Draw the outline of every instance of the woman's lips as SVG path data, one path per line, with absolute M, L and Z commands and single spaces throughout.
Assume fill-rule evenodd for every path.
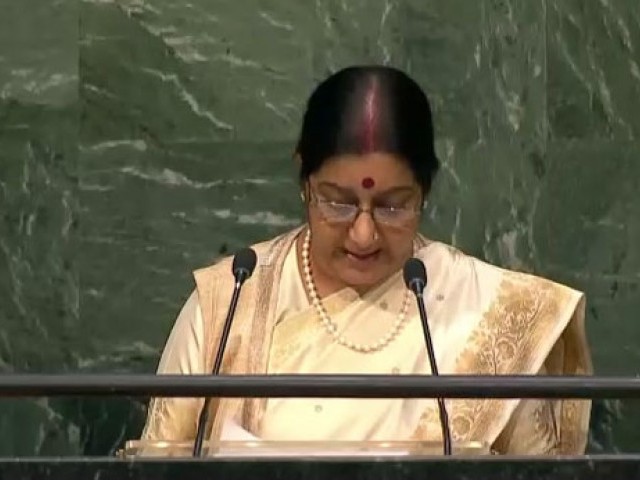
M 345 253 L 347 258 L 352 262 L 358 265 L 365 266 L 374 262 L 378 259 L 381 250 L 375 250 L 377 251 L 363 253 L 359 252 L 355 252 L 345 249 Z

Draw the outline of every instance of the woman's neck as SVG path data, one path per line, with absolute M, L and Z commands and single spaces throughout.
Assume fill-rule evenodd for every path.
M 345 288 L 351 288 L 361 297 L 384 282 L 386 278 L 373 285 L 361 285 L 355 286 L 347 284 L 334 276 L 329 275 L 323 272 L 322 268 L 318 268 L 317 264 L 314 260 L 312 253 L 309 252 L 313 282 L 315 286 L 316 292 L 320 298 L 324 298 Z M 305 290 L 309 290 L 304 281 L 304 272 L 303 268 L 304 262 L 302 254 L 304 239 L 304 230 L 296 240 L 295 244 L 298 268 L 298 272 L 305 286 Z

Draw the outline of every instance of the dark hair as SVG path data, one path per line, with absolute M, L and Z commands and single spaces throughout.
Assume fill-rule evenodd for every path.
M 304 181 L 321 167 L 324 162 L 331 157 L 343 154 L 362 154 L 372 152 L 382 152 L 396 155 L 408 163 L 425 194 L 430 190 L 433 179 L 439 167 L 439 162 L 435 154 L 433 129 L 430 104 L 425 94 L 417 83 L 404 73 L 394 68 L 379 66 L 357 66 L 341 70 L 321 82 L 309 98 L 296 151 L 301 158 L 300 180 Z

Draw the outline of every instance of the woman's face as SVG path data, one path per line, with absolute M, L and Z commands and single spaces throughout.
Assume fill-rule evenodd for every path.
M 377 285 L 402 268 L 403 264 L 413 254 L 413 240 L 419 225 L 422 196 L 421 189 L 408 165 L 393 155 L 377 153 L 362 155 L 341 155 L 327 160 L 319 170 L 310 176 L 305 186 L 305 194 L 309 204 L 308 219 L 311 231 L 311 254 L 313 270 L 334 282 L 361 290 Z

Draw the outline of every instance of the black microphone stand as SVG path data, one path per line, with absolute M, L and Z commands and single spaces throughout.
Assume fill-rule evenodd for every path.
M 241 282 L 236 282 L 234 289 L 230 306 L 225 321 L 219 346 L 212 371 L 212 375 L 218 375 L 220 370 L 224 353 L 228 339 L 233 317 L 237 304 L 241 287 Z M 206 397 L 201 411 L 199 417 L 197 429 L 197 433 L 194 444 L 193 453 L 193 457 L 200 457 L 202 453 L 202 448 L 203 440 L 209 416 L 209 408 L 212 397 Z
M 426 269 L 423 262 L 416 258 L 411 258 L 405 264 L 403 271 L 404 280 L 407 288 L 413 292 L 416 298 L 423 330 L 424 337 L 429 361 L 432 373 L 435 377 L 439 375 L 432 339 L 428 323 L 428 319 L 423 296 L 427 281 Z M 443 445 L 444 455 L 450 456 L 452 452 L 451 438 L 448 415 L 443 398 L 437 397 L 437 402 L 440 420 L 443 436 Z
M 236 309 L 241 289 L 246 279 L 250 278 L 256 263 L 256 256 L 254 250 L 247 249 L 238 253 L 234 259 L 233 272 L 236 280 L 230 304 L 225 321 L 222 332 L 212 371 L 212 375 L 219 375 L 225 350 L 229 335 L 232 322 Z M 193 457 L 201 457 L 204 436 L 209 418 L 209 414 L 211 397 L 206 397 L 202 408 L 199 415 L 196 437 L 194 442 L 193 453 Z
M 431 336 L 428 324 L 426 311 L 422 292 L 416 295 L 419 312 L 423 327 L 423 331 L 432 373 L 435 377 L 439 375 Z M 444 455 L 449 456 L 452 452 L 451 440 L 448 415 L 443 398 L 439 397 L 438 396 L 437 401 L 443 436 L 443 443 Z

